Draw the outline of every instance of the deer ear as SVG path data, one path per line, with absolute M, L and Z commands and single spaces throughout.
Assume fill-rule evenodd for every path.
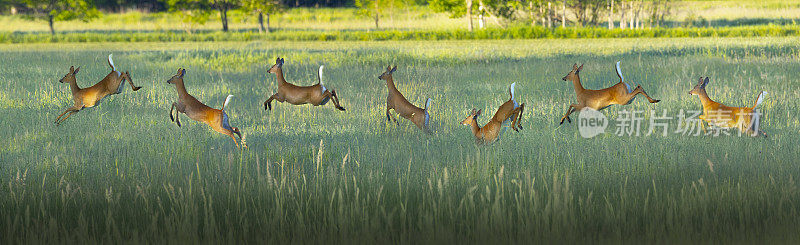
M 180 69 L 179 75 L 182 79 L 184 76 L 186 71 L 184 70 L 186 69 Z
M 478 115 L 479 117 L 482 112 L 482 109 L 480 109 L 476 112 L 475 116 L 477 117 Z
M 573 66 L 574 67 L 571 69 L 576 70 L 578 69 L 577 63 L 574 63 Z
M 581 65 L 581 66 L 577 68 L 577 70 L 579 73 L 582 69 L 584 64 Z
M 74 72 L 74 66 L 71 66 L 70 69 L 70 73 Z
M 391 65 L 388 65 L 386 69 L 386 71 L 390 71 L 391 69 Z
M 80 67 L 76 68 L 75 68 L 73 72 L 73 74 L 75 74 L 79 72 L 80 68 Z
M 709 81 L 709 77 L 706 77 L 704 81 L 703 82 L 702 87 L 705 88 L 705 87 L 708 83 Z
M 391 70 L 392 73 L 396 71 L 397 67 L 396 64 Z

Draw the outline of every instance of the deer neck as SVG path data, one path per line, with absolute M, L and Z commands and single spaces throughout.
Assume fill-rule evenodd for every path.
M 576 75 L 576 78 L 572 80 L 574 87 L 576 93 L 579 93 L 585 90 L 580 80 L 580 77 Z
M 78 81 L 74 80 L 69 83 L 70 85 L 71 92 L 74 94 L 75 93 L 79 91 L 80 91 L 80 89 L 77 84 L 77 82 Z
M 470 127 L 472 131 L 473 135 L 476 135 L 474 136 L 478 137 L 481 128 L 479 127 L 476 119 L 474 117 L 472 120 L 472 123 L 470 123 Z
M 279 83 L 286 83 L 286 81 L 284 75 L 284 74 L 281 68 L 280 68 L 274 73 L 276 73 L 277 81 L 278 79 Z
M 182 79 L 175 83 L 177 92 L 178 92 L 179 97 L 184 97 L 188 95 L 188 93 L 185 87 L 183 80 Z
M 390 93 L 399 93 L 399 92 L 396 87 L 394 83 L 393 79 L 390 75 L 386 80 L 388 89 Z
M 713 110 L 716 109 L 712 107 L 717 103 L 712 100 L 709 97 L 705 89 L 702 89 L 698 94 L 698 96 L 701 102 L 702 106 L 704 110 Z

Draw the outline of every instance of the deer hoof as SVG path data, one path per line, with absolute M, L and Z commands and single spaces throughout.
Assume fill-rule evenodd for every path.
M 335 108 L 339 109 L 338 110 L 342 111 L 346 111 L 346 109 L 340 106 Z
M 133 91 L 137 91 L 142 88 L 140 85 L 139 87 L 135 87 L 134 86 Z

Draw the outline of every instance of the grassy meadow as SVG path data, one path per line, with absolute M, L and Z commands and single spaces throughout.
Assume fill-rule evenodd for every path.
M 739 242 L 800 243 L 800 187 L 794 178 L 800 176 L 798 143 L 800 126 L 798 80 L 800 44 L 793 38 L 747 38 L 536 40 L 401 42 L 245 42 L 190 43 L 0 44 L 0 152 L 0 242 L 67 243 L 195 243 L 199 242 L 252 243 L 586 243 L 724 243 Z M 613 120 L 621 110 L 700 110 L 699 100 L 687 94 L 699 76 L 710 76 L 709 96 L 727 105 L 751 106 L 759 90 L 770 92 L 759 108 L 766 114 L 761 125 L 770 138 L 657 135 L 633 137 L 604 134 L 588 140 L 580 137 L 575 123 L 558 126 L 558 121 L 575 97 L 571 83 L 561 81 L 574 63 L 586 63 L 581 75 L 585 88 L 608 87 L 617 81 L 612 65 L 619 59 L 627 82 L 639 84 L 661 103 L 649 104 L 642 96 L 626 107 L 614 106 L 602 112 Z M 168 111 L 178 94 L 166 81 L 181 67 L 187 70 L 185 81 L 188 91 L 207 105 L 219 108 L 228 94 L 236 95 L 226 110 L 233 125 L 243 130 L 248 148 L 237 149 L 229 138 L 183 116 L 183 128 L 169 121 Z M 82 67 L 77 77 L 79 86 L 88 87 L 110 72 L 105 59 L 112 52 L 118 69 L 130 72 L 139 89 L 105 98 L 99 106 L 78 112 L 57 128 L 52 122 L 72 101 L 68 86 L 57 82 L 73 65 Z M 286 80 L 306 86 L 314 82 L 318 65 L 325 65 L 324 84 L 337 91 L 347 112 L 339 112 L 330 105 L 320 107 L 273 104 L 273 111 L 264 111 L 262 102 L 277 89 L 275 76 L 265 72 L 278 56 L 285 57 Z M 518 101 L 526 103 L 522 132 L 507 131 L 496 144 L 477 147 L 467 127 L 458 124 L 473 107 L 485 110 L 479 121 L 482 125 L 508 97 L 507 87 L 515 81 Z M 432 135 L 425 135 L 405 119 L 397 126 L 385 120 L 386 83 L 377 79 L 387 64 L 399 65 L 394 77 L 399 90 L 416 106 L 432 97 Z

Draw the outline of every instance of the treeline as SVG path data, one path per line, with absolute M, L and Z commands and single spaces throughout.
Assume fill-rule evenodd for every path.
M 100 9 L 107 12 L 120 11 L 126 9 L 138 9 L 144 11 L 165 11 L 179 15 L 187 31 L 191 33 L 195 25 L 205 23 L 213 14 L 219 18 L 223 31 L 228 31 L 228 11 L 238 9 L 257 16 L 260 32 L 270 32 L 269 20 L 271 15 L 295 6 L 321 6 L 328 7 L 349 6 L 357 8 L 356 14 L 373 19 L 376 29 L 380 28 L 381 18 L 387 12 L 411 5 L 420 5 L 427 6 L 436 12 L 449 13 L 451 18 L 465 18 L 464 26 L 471 32 L 476 28 L 485 28 L 489 19 L 503 28 L 507 27 L 513 23 L 552 28 L 559 26 L 597 27 L 606 25 L 608 29 L 635 29 L 660 27 L 671 13 L 672 7 L 677 0 L 144 0 L 140 1 L 126 0 L 0 0 L 0 11 L 15 14 L 21 14 L 27 18 L 48 21 L 51 33 L 56 34 L 52 24 L 56 21 L 75 20 L 89 21 L 100 16 Z

